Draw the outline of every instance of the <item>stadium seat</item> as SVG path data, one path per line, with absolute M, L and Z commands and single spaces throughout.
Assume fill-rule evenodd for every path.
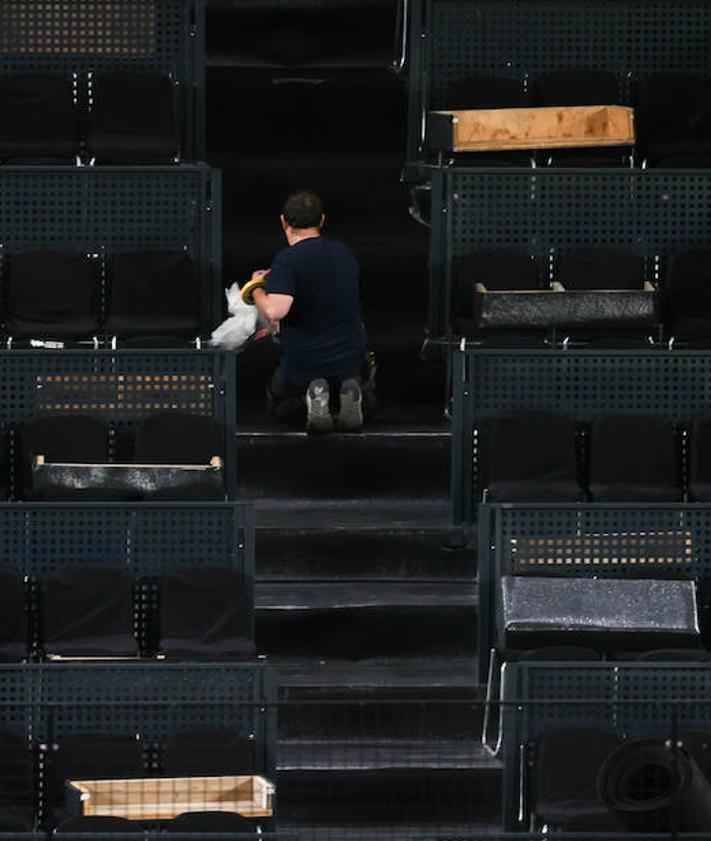
M 34 493 L 32 485 L 31 460 L 37 455 L 44 455 L 50 462 L 93 463 L 103 463 L 108 461 L 108 439 L 106 429 L 102 422 L 89 415 L 50 415 L 36 417 L 18 429 L 21 483 L 21 493 L 24 499 L 59 499 L 63 500 L 82 499 L 100 499 L 102 495 L 95 491 L 75 490 L 69 487 L 63 493 Z
M 120 338 L 153 337 L 157 335 L 193 338 L 199 334 L 201 329 L 200 302 L 200 282 L 195 264 L 187 253 L 180 251 L 143 251 L 115 255 L 111 264 L 109 313 L 106 326 L 107 332 Z
M 63 566 L 45 577 L 42 586 L 43 644 L 45 655 L 71 657 L 99 656 L 104 657 L 130 657 L 138 654 L 134 630 L 132 581 L 121 566 Z
M 574 421 L 562 415 L 545 412 L 520 411 L 494 418 L 488 426 L 484 447 L 487 470 L 486 500 L 492 502 L 573 502 L 581 499 L 582 491 L 577 480 L 576 431 Z
M 28 620 L 23 576 L 14 570 L 0 569 L 0 662 L 17 662 L 26 659 L 28 655 Z
M 598 794 L 597 787 L 598 774 L 605 760 L 623 741 L 622 736 L 610 729 L 602 727 L 578 727 L 572 728 L 560 728 L 544 734 L 535 746 L 534 785 L 534 810 L 538 823 L 547 825 L 551 829 L 565 830 L 573 827 L 578 831 L 614 830 L 618 824 Z
M 521 78 L 470 76 L 449 82 L 446 100 L 446 108 L 450 110 L 491 109 L 525 107 L 530 105 L 529 97 Z M 468 166 L 529 166 L 532 158 L 531 151 L 494 152 L 455 154 L 454 159 L 463 162 Z
M 0 731 L 0 833 L 7 832 L 28 831 L 32 829 L 35 803 L 34 763 L 27 734 L 2 727 Z
M 621 103 L 618 81 L 615 75 L 606 71 L 587 69 L 568 68 L 534 78 L 532 85 L 532 99 L 534 104 L 542 107 L 612 105 Z M 541 150 L 538 154 L 538 159 L 545 159 L 550 166 L 583 167 L 596 166 L 600 167 L 629 165 L 630 148 L 610 147 L 594 147 L 592 148 L 574 148 L 554 150 Z
M 162 581 L 160 605 L 160 636 L 159 651 L 169 658 L 243 658 L 255 656 L 255 647 L 251 637 L 249 604 L 243 578 L 236 572 L 228 568 L 212 567 L 194 567 L 164 576 Z
M 191 732 L 177 733 L 167 739 L 163 749 L 163 761 L 162 772 L 165 777 L 247 775 L 257 772 L 254 755 L 254 741 L 233 731 L 225 730 L 205 730 Z
M 8 335 L 14 339 L 66 340 L 88 339 L 98 334 L 99 263 L 85 254 L 73 251 L 49 250 L 37 250 L 11 255 L 6 262 L 6 309 L 5 324 Z
M 66 835 L 69 839 L 75 834 L 89 833 L 100 837 L 105 833 L 120 833 L 124 834 L 141 832 L 142 828 L 140 823 L 125 818 L 101 815 L 81 816 L 64 819 L 55 829 L 53 836 L 61 839 Z
M 55 748 L 46 758 L 46 786 L 44 797 L 47 824 L 55 825 L 59 824 L 58 831 L 66 832 L 83 831 L 76 828 L 81 824 L 89 832 L 122 830 L 127 832 L 129 826 L 136 828 L 134 823 L 110 825 L 107 821 L 100 830 L 99 822 L 92 829 L 89 817 L 82 818 L 78 813 L 78 804 L 72 801 L 66 786 L 66 780 L 141 778 L 146 776 L 142 742 L 133 734 L 75 733 L 60 738 Z M 78 822 L 69 824 L 69 820 Z
M 671 663 L 680 662 L 709 662 L 709 652 L 703 649 L 691 648 L 666 648 L 664 649 L 656 649 L 637 653 L 634 659 L 640 662 L 667 662 Z
M 141 464 L 176 464 L 207 465 L 213 457 L 223 455 L 219 423 L 210 417 L 177 411 L 156 412 L 144 420 L 137 430 L 134 454 L 134 462 Z M 211 488 L 204 488 L 197 483 L 193 486 L 184 486 L 173 490 L 169 488 L 151 493 L 149 499 L 222 499 L 223 494 Z
M 692 427 L 690 447 L 689 484 L 689 496 L 692 501 L 703 502 L 711 502 L 711 415 L 706 415 L 695 420 Z
M 168 77 L 152 73 L 111 72 L 98 75 L 94 81 L 92 95 L 93 100 L 88 141 L 89 155 L 100 164 L 166 164 L 174 162 L 180 153 L 175 126 L 175 111 L 173 84 Z
M 581 290 L 626 290 L 631 291 L 644 289 L 645 271 L 644 259 L 630 250 L 619 248 L 592 247 L 576 249 L 562 254 L 555 263 L 554 276 L 566 289 Z
M 43 73 L 25 73 L 0 76 L 0 162 L 15 164 L 74 164 L 78 152 L 77 121 L 73 98 L 72 82 L 70 78 L 59 74 Z
M 475 252 L 458 256 L 453 260 L 453 287 L 452 322 L 455 333 L 472 338 L 483 338 L 495 333 L 501 334 L 501 330 L 483 327 L 481 320 L 482 294 L 477 288 L 477 284 L 482 284 L 488 291 L 518 291 L 542 289 L 540 268 L 535 259 L 527 252 L 515 249 L 495 249 Z M 506 337 L 516 340 L 529 340 L 537 338 L 544 334 L 542 330 L 524 331 L 514 334 L 507 333 Z
M 682 495 L 674 429 L 667 423 L 649 415 L 617 415 L 596 420 L 592 425 L 589 488 L 594 502 L 672 502 L 681 501 Z
M 233 812 L 187 812 L 177 816 L 167 823 L 164 832 L 173 833 L 242 833 L 257 832 L 257 826 L 255 821 Z
M 643 81 L 640 86 L 636 111 L 639 155 L 650 167 L 706 167 L 711 165 L 711 81 L 700 76 L 680 74 L 655 76 Z
M 682 341 L 698 339 L 707 340 L 711 330 L 711 249 L 690 249 L 678 253 L 671 258 L 667 269 L 664 287 L 664 315 L 665 325 L 670 336 L 676 341 Z

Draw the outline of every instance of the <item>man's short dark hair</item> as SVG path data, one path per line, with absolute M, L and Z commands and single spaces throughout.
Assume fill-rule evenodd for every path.
M 313 191 L 298 191 L 288 197 L 283 207 L 282 213 L 288 225 L 296 229 L 306 229 L 320 226 L 323 213 L 321 199 Z

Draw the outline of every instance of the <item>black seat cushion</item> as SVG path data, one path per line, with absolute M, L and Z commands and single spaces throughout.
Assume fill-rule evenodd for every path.
M 132 581 L 123 568 L 110 566 L 65 566 L 49 574 L 44 578 L 42 590 L 42 604 L 44 624 L 44 650 L 47 655 L 76 656 L 136 656 L 138 652 L 133 630 L 133 602 Z
M 98 75 L 94 81 L 91 126 L 88 141 L 89 152 L 100 163 L 171 163 L 179 152 L 175 129 L 173 84 L 168 77 L 153 73 L 123 72 L 112 72 Z
M 233 812 L 189 812 L 178 815 L 167 823 L 164 831 L 170 833 L 239 833 L 256 832 L 257 824 L 248 818 Z
M 487 473 L 487 499 L 493 502 L 576 501 L 582 496 L 577 480 L 577 464 L 574 421 L 557 413 L 520 411 L 494 418 L 488 425 L 485 446 L 485 458 Z
M 108 441 L 107 432 L 102 422 L 90 416 L 78 415 L 47 415 L 34 418 L 20 427 L 17 434 L 21 477 L 21 492 L 25 499 L 41 498 L 50 499 L 47 495 L 38 495 L 33 492 L 32 487 L 31 460 L 38 455 L 44 455 L 49 462 L 88 463 L 104 463 L 108 461 Z M 92 499 L 91 492 L 78 491 L 68 488 L 63 499 Z
M 142 831 L 142 827 L 140 823 L 125 818 L 101 815 L 93 815 L 91 816 L 78 816 L 62 820 L 53 833 L 53 837 L 61 838 L 65 835 L 70 838 L 73 834 L 80 834 L 89 833 L 101 836 L 104 833 L 138 833 Z
M 626 249 L 596 247 L 578 249 L 562 254 L 556 262 L 554 273 L 555 279 L 568 289 L 581 290 L 642 290 L 645 282 L 644 258 Z
M 254 656 L 255 650 L 252 634 L 249 601 L 244 581 L 236 571 L 225 567 L 194 567 L 163 577 L 161 592 L 160 649 L 167 657 L 184 658 L 241 658 Z
M 652 416 L 646 415 L 619 415 L 598 419 L 593 423 L 591 435 L 590 476 L 589 488 L 594 501 L 666 502 L 681 501 L 682 495 L 676 452 L 675 434 L 672 426 Z
M 664 288 L 664 308 L 665 320 L 671 334 L 678 337 L 707 337 L 711 329 L 711 249 L 690 249 L 678 253 L 671 258 L 667 271 Z
M 27 831 L 32 828 L 35 808 L 35 794 L 34 763 L 27 735 L 19 731 L 2 727 L 0 733 L 0 832 Z
M 205 730 L 179 733 L 170 736 L 166 741 L 163 752 L 163 775 L 169 777 L 196 776 L 224 776 L 245 775 L 261 772 L 255 761 L 254 750 L 254 742 L 247 737 L 230 730 Z
M 0 161 L 16 163 L 20 159 L 29 162 L 71 162 L 77 152 L 77 123 L 73 100 L 72 79 L 61 74 L 41 73 L 25 73 L 0 76 Z
M 97 824 L 91 829 L 90 818 L 81 818 L 77 811 L 77 803 L 67 794 L 66 780 L 142 778 L 146 776 L 142 742 L 133 734 L 92 733 L 88 732 L 63 736 L 47 758 L 45 798 L 48 822 L 53 825 L 61 822 L 61 831 L 82 831 L 74 828 L 79 825 L 62 823 L 69 818 L 86 822 L 87 831 L 105 831 Z M 130 826 L 136 827 L 135 823 L 129 822 Z M 113 831 L 107 824 L 107 831 Z
M 111 288 L 109 311 L 106 328 L 109 333 L 124 338 L 134 337 L 143 335 L 168 334 L 180 337 L 194 337 L 200 332 L 201 324 L 200 305 L 200 282 L 193 259 L 186 252 L 167 251 L 143 251 L 117 255 L 112 259 L 110 284 Z
M 7 261 L 6 300 L 6 331 L 14 338 L 57 339 L 83 339 L 98 333 L 98 315 L 97 310 L 99 275 L 98 261 L 78 252 L 58 250 L 38 250 L 11 255 Z
M 692 428 L 690 446 L 689 487 L 689 494 L 692 501 L 705 502 L 711 501 L 711 414 L 707 414 L 695 420 Z
M 677 157 L 711 156 L 711 83 L 704 77 L 688 74 L 665 74 L 651 77 L 643 81 L 640 86 L 636 111 L 636 122 L 638 134 L 638 144 L 642 155 L 652 165 L 659 165 L 662 160 Z
M 612 73 L 600 70 L 590 69 L 567 68 L 533 78 L 532 97 L 535 104 L 539 106 L 580 106 L 613 105 L 620 103 L 620 93 L 617 77 Z
M 604 761 L 623 741 L 622 736 L 607 727 L 579 727 L 555 729 L 543 735 L 536 745 L 534 782 L 535 786 L 534 811 L 539 821 L 554 829 L 566 829 L 574 820 L 577 830 L 594 829 L 611 818 L 608 808 L 599 795 L 597 789 L 598 773 Z
M 472 75 L 449 82 L 446 98 L 446 108 L 454 110 L 511 108 L 530 106 L 529 96 L 521 78 L 499 77 L 490 77 L 478 75 Z
M 23 577 L 15 571 L 4 569 L 0 571 L 0 662 L 18 662 L 28 657 L 28 620 L 25 604 L 25 595 Z

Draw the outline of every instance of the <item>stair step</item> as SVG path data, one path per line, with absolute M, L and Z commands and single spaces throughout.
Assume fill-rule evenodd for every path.
M 501 771 L 501 762 L 486 751 L 479 741 L 418 739 L 284 739 L 278 745 L 277 764 L 279 772 L 298 771 L 346 771 L 351 772 L 401 769 L 405 770 L 480 769 Z
M 448 492 L 450 435 L 442 432 L 420 432 L 410 433 L 365 431 L 349 435 L 310 436 L 304 433 L 257 432 L 237 434 L 237 448 L 239 484 L 238 493 L 241 498 L 305 497 L 315 499 L 339 499 L 359 496 L 366 500 L 380 497 L 441 498 Z
M 498 819 L 487 822 L 453 822 L 449 820 L 431 821 L 422 821 L 415 824 L 402 822 L 383 824 L 368 824 L 365 833 L 363 825 L 331 824 L 322 824 L 287 822 L 279 820 L 279 831 L 288 837 L 289 833 L 295 833 L 298 838 L 307 838 L 311 841 L 361 841 L 366 838 L 370 841 L 413 841 L 419 839 L 430 841 L 447 838 L 473 839 L 491 837 L 502 832 Z

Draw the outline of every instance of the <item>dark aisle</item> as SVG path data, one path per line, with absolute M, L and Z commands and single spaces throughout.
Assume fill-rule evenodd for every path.
M 408 216 L 408 192 L 399 184 L 405 144 L 405 80 L 393 70 L 397 5 L 390 0 L 276 3 L 216 3 L 211 7 L 208 86 L 210 163 L 224 172 L 225 282 L 247 279 L 253 269 L 267 267 L 282 243 L 277 214 L 289 191 L 306 187 L 321 193 L 328 219 L 328 234 L 349 243 L 361 263 L 364 319 L 379 362 L 378 385 L 382 409 L 377 420 L 358 435 L 317 438 L 266 424 L 263 391 L 278 354 L 264 341 L 238 357 L 240 497 L 254 499 L 257 507 L 257 649 L 279 668 L 283 699 L 329 702 L 478 697 L 474 662 L 476 615 L 472 554 L 448 549 L 449 425 L 442 417 L 443 367 L 419 359 L 425 313 L 428 233 Z M 458 790 L 467 808 L 441 813 L 435 808 L 425 819 L 458 827 L 484 824 L 495 818 L 499 767 L 480 751 L 474 718 L 449 733 L 437 731 L 441 720 L 424 736 L 415 730 L 384 742 L 363 723 L 334 732 L 319 723 L 307 734 L 287 716 L 281 718 L 280 776 L 281 820 L 327 839 L 337 825 L 339 837 L 361 837 L 364 823 L 370 837 L 408 835 L 402 812 L 420 808 L 412 794 L 425 782 L 445 800 Z M 432 762 L 447 737 L 464 752 L 466 773 L 455 777 L 448 761 Z M 329 793 L 327 809 L 312 804 L 325 785 Z M 470 795 L 473 790 L 488 792 L 480 808 Z M 378 763 L 390 764 L 385 777 Z M 382 808 L 382 801 L 405 806 Z

